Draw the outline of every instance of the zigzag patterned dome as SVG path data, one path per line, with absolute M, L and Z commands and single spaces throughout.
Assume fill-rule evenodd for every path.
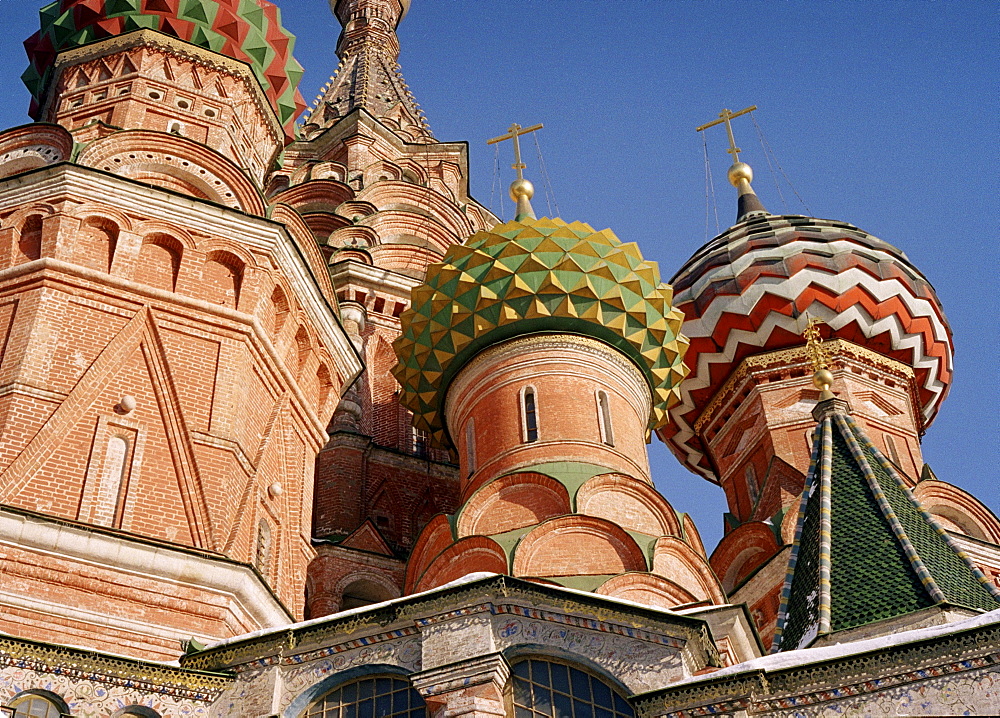
M 685 313 L 684 331 L 692 343 L 685 360 L 692 372 L 681 388 L 681 402 L 669 411 L 673 422 L 659 432 L 661 437 L 688 468 L 714 481 L 714 473 L 693 426 L 712 397 L 745 356 L 801 345 L 806 312 L 825 321 L 834 336 L 862 345 L 907 364 L 914 368 L 921 411 L 921 429 L 930 426 L 951 383 L 953 350 L 951 331 L 933 287 L 897 248 L 849 224 L 800 216 L 764 216 L 742 221 L 701 248 L 673 278 L 677 307 Z
M 266 0 L 58 0 L 40 9 L 41 29 L 23 43 L 31 63 L 21 78 L 32 94 L 31 116 L 37 120 L 43 96 L 50 82 L 53 62 L 58 53 L 110 37 L 142 29 L 153 29 L 201 47 L 247 63 L 253 71 L 274 108 L 288 136 L 292 138 L 294 119 L 306 107 L 297 86 L 304 71 L 292 55 L 295 39 L 281 24 L 279 8 Z
M 402 333 L 393 345 L 399 361 L 393 372 L 402 387 L 401 402 L 414 413 L 414 426 L 429 432 L 433 441 L 442 446 L 448 445 L 442 414 L 444 397 L 451 379 L 472 356 L 488 346 L 519 335 L 543 332 L 575 333 L 594 337 L 620 349 L 645 374 L 654 398 L 650 429 L 662 428 L 667 419 L 666 410 L 679 400 L 678 387 L 687 372 L 683 359 L 688 343 L 680 332 L 683 315 L 671 306 L 672 289 L 661 281 L 656 263 L 644 261 L 635 243 L 624 244 L 609 230 L 597 232 L 582 222 L 567 223 L 558 219 L 512 221 L 475 235 L 464 244 L 450 247 L 442 263 L 430 265 L 425 283 L 413 290 L 411 306 L 401 315 Z

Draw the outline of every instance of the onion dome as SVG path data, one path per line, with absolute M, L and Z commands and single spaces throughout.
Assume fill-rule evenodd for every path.
M 443 415 L 444 397 L 451 380 L 468 360 L 485 347 L 520 335 L 543 332 L 573 333 L 597 338 L 619 349 L 637 365 L 648 381 L 654 399 L 649 428 L 657 429 L 665 425 L 667 409 L 678 400 L 678 386 L 687 372 L 682 359 L 688 342 L 679 332 L 683 316 L 671 306 L 672 289 L 661 281 L 656 263 L 645 261 L 634 243 L 623 244 L 609 229 L 597 232 L 584 223 L 519 215 L 518 219 L 475 234 L 464 244 L 450 247 L 442 263 L 429 265 L 425 283 L 413 290 L 411 306 L 401 315 L 402 333 L 393 346 L 400 361 L 393 371 L 402 388 L 401 402 L 414 413 L 414 426 L 429 432 L 438 445 L 447 446 Z
M 295 37 L 281 26 L 279 8 L 266 0 L 57 0 L 40 9 L 41 29 L 24 43 L 31 64 L 21 77 L 32 95 L 31 116 L 36 119 L 51 78 L 54 60 L 58 53 L 111 37 L 142 29 L 152 29 L 248 64 L 268 97 L 289 137 L 293 136 L 294 119 L 306 106 L 297 88 L 304 70 L 292 56 Z
M 834 337 L 845 339 L 898 360 L 914 369 L 922 430 L 932 422 L 951 382 L 953 346 L 950 328 L 932 286 L 899 249 L 849 224 L 801 216 L 754 214 L 717 237 L 697 252 L 671 280 L 676 292 L 676 306 L 685 313 L 684 331 L 691 343 L 686 362 L 692 371 L 681 389 L 681 402 L 670 411 L 673 423 L 659 434 L 687 467 L 713 481 L 714 473 L 693 425 L 715 393 L 746 356 L 801 345 L 808 314 L 825 322 Z

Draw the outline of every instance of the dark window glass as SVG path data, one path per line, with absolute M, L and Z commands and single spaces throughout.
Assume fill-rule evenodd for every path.
M 565 664 L 533 659 L 517 662 L 512 668 L 512 697 L 514 718 L 626 718 L 634 718 L 634 712 L 623 696 L 618 695 L 611 686 L 588 673 Z
M 395 677 L 364 678 L 341 686 L 315 701 L 306 711 L 305 718 L 427 718 L 427 711 L 423 699 L 407 680 Z
M 535 396 L 534 390 L 530 388 L 525 390 L 523 396 L 525 431 L 525 438 L 527 442 L 533 442 L 538 440 L 538 429 Z

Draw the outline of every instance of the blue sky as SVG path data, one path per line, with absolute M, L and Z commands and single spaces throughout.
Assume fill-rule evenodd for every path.
M 755 171 L 755 188 L 768 209 L 847 221 L 903 249 L 935 286 L 954 331 L 956 375 L 951 394 L 924 440 L 924 457 L 939 477 L 971 491 L 996 511 L 1000 508 L 1000 474 L 998 244 L 998 58 L 996 38 L 1000 6 L 986 2 L 946 2 L 603 0 L 417 0 L 400 28 L 403 73 L 439 140 L 470 142 L 472 194 L 509 218 L 504 189 L 511 179 L 509 147 L 501 148 L 501 174 L 494 187 L 494 148 L 484 144 L 512 124 L 546 124 L 538 137 L 560 216 L 611 229 L 624 241 L 637 241 L 647 258 L 658 261 L 665 280 L 716 230 L 714 210 L 707 213 L 702 137 L 694 130 L 722 111 L 757 104 L 756 118 L 795 192 L 781 180 L 779 196 L 753 123 L 746 116 L 733 121 L 738 143 Z M 337 65 L 333 50 L 340 29 L 324 0 L 279 0 L 286 26 L 299 37 L 296 55 L 307 71 L 301 89 L 310 101 Z M 665 448 L 655 443 L 650 452 L 658 487 L 678 510 L 692 512 L 710 551 L 722 535 L 722 490 L 684 470 Z M 6 31 L 0 52 L 5 100 L 0 107 L 0 125 L 25 123 L 29 96 L 17 78 L 27 64 L 20 43 L 38 27 L 36 0 L 0 0 Z M 729 163 L 723 129 L 717 126 L 707 137 L 721 229 L 734 221 L 735 197 L 724 176 Z M 548 214 L 533 140 L 524 146 L 539 214 Z

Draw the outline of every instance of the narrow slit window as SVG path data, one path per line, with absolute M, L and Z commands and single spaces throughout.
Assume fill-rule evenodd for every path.
M 747 465 L 745 469 L 745 477 L 751 505 L 755 505 L 759 496 L 759 489 L 756 478 L 754 467 L 751 465 Z
M 536 395 L 534 387 L 528 387 L 523 390 L 522 397 L 523 438 L 526 443 L 534 442 L 538 440 L 538 422 L 536 402 Z
M 602 390 L 597 391 L 598 421 L 600 430 L 601 440 L 605 445 L 613 447 L 615 445 L 608 394 Z
M 466 454 L 468 470 L 468 475 L 473 474 L 476 470 L 477 466 L 474 419 L 470 418 L 465 428 L 465 434 Z
M 888 456 L 896 466 L 900 466 L 900 462 L 898 452 L 893 437 L 887 434 L 884 437 L 888 455 Z

